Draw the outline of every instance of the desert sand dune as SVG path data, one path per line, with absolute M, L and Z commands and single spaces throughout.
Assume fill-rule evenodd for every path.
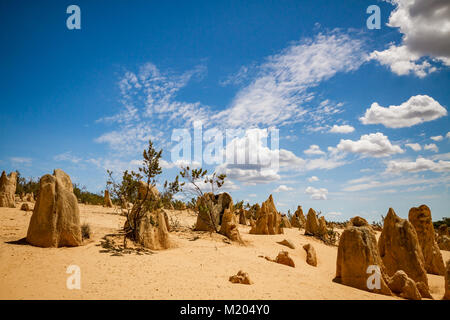
M 169 234 L 176 247 L 166 250 L 140 254 L 134 252 L 117 256 L 100 245 L 105 235 L 118 232 L 126 218 L 117 214 L 117 209 L 98 206 L 80 205 L 81 222 L 89 223 L 93 233 L 91 240 L 79 247 L 47 248 L 34 247 L 20 240 L 25 237 L 32 212 L 21 211 L 17 208 L 0 208 L 0 299 L 347 299 L 394 299 L 398 298 L 375 294 L 332 282 L 336 271 L 337 247 L 327 246 L 315 238 L 303 235 L 304 231 L 296 228 L 284 229 L 284 234 L 272 235 L 249 235 L 250 226 L 239 225 L 239 230 L 245 245 L 227 243 L 222 235 L 191 231 L 197 216 L 189 211 L 170 211 L 170 219 L 177 222 L 177 228 Z M 78 265 L 81 270 L 81 290 L 70 290 L 65 286 L 68 275 L 65 271 L 69 265 Z M 431 293 L 436 300 L 444 295 L 444 276 L 428 275 Z M 281 250 L 288 251 L 295 263 L 295 268 L 267 261 L 263 256 L 276 257 Z M 314 267 L 306 264 L 306 252 L 302 246 L 308 243 L 312 243 L 317 253 L 318 265 Z M 248 272 L 253 285 L 232 284 L 228 279 L 240 270 Z M 295 249 L 291 249 L 276 242 L 288 239 L 295 245 Z M 450 251 L 441 251 L 445 261 L 450 258 Z

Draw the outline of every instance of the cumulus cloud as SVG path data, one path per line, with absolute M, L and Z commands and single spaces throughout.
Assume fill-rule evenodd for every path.
M 445 137 L 450 139 L 450 133 L 449 131 L 446 135 L 447 136 Z
M 450 66 L 450 29 L 450 2 L 445 0 L 384 0 L 395 5 L 395 10 L 393 10 L 389 18 L 388 26 L 394 28 L 398 28 L 403 35 L 401 44 L 397 46 L 392 45 L 385 51 L 376 51 L 371 54 L 370 58 L 378 60 L 381 64 L 388 65 L 394 73 L 401 75 L 412 73 L 420 77 L 423 77 L 437 69 L 431 66 L 429 60 L 439 61 L 446 66 Z
M 246 130 L 242 136 L 233 139 L 226 144 L 225 150 L 227 161 L 217 166 L 216 170 L 226 174 L 231 179 L 235 179 L 246 184 L 267 183 L 273 182 L 281 179 L 280 172 L 289 171 L 308 171 L 320 169 L 329 170 L 343 165 L 346 163 L 340 156 L 334 155 L 328 155 L 321 151 L 321 157 L 310 159 L 304 159 L 285 149 L 280 148 L 276 149 L 269 148 L 267 144 L 269 130 L 255 128 Z M 250 155 L 253 155 L 257 162 L 250 161 Z M 228 157 L 229 154 L 234 154 L 234 157 Z M 318 150 L 313 148 L 316 152 Z
M 442 161 L 444 160 L 435 161 L 421 157 L 419 157 L 414 161 L 399 161 L 393 160 L 388 162 L 386 171 L 394 173 L 407 172 L 419 172 L 423 171 L 444 172 L 450 172 L 450 161 Z
M 367 109 L 364 116 L 359 119 L 364 124 L 381 124 L 389 128 L 397 128 L 410 127 L 425 122 L 437 119 L 447 115 L 447 110 L 431 97 L 424 95 L 416 95 L 418 96 L 413 96 L 407 101 L 398 106 L 392 105 L 388 107 L 381 107 L 378 103 L 374 102 L 369 109 Z
M 319 181 L 319 178 L 316 176 L 310 176 L 312 177 L 308 178 L 308 181 L 311 182 L 315 182 Z
M 336 148 L 330 148 L 334 152 L 338 151 L 341 152 L 362 154 L 363 156 L 380 157 L 384 157 L 389 156 L 395 154 L 403 153 L 405 151 L 401 147 L 396 145 L 392 145 L 387 136 L 381 133 L 375 133 L 371 134 L 360 136 L 360 140 L 357 141 L 341 139 L 339 143 Z
M 422 78 L 438 69 L 433 66 L 427 61 L 421 61 L 421 56 L 412 52 L 405 46 L 399 46 L 391 45 L 389 48 L 383 51 L 375 51 L 370 54 L 370 58 L 378 61 L 382 65 L 389 66 L 392 72 L 398 75 L 407 75 L 412 73 L 421 78 Z
M 324 188 L 320 188 L 318 189 L 310 186 L 305 189 L 305 193 L 310 195 L 310 198 L 314 200 L 327 200 L 327 198 L 328 190 Z
M 423 148 L 419 145 L 421 144 L 415 143 L 407 143 L 409 144 L 405 144 L 405 146 L 410 148 L 414 151 L 416 151 L 416 152 L 421 150 Z
M 432 136 L 430 139 L 437 142 L 441 141 L 445 138 L 441 135 L 437 135 L 439 136 Z
M 283 192 L 290 191 L 294 190 L 294 189 L 285 185 L 281 185 L 279 186 L 275 189 L 272 191 L 277 193 L 279 192 Z
M 429 150 L 434 152 L 438 152 L 439 150 L 436 144 L 432 143 L 433 144 L 426 144 L 424 147 L 425 150 Z
M 333 125 L 329 132 L 334 133 L 340 133 L 344 134 L 351 133 L 355 131 L 355 128 L 349 125 Z
M 317 145 L 311 145 L 308 149 L 303 152 L 308 155 L 323 155 L 326 153 L 323 151 L 319 149 L 321 148 Z

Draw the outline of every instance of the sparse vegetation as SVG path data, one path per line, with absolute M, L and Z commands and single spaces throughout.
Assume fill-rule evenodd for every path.
M 238 210 L 244 207 L 244 201 L 242 200 L 240 201 L 239 201 L 234 204 L 234 208 Z
M 33 193 L 36 198 L 39 192 L 39 179 L 35 179 L 31 177 L 27 178 L 23 177 L 22 176 L 18 170 L 16 170 L 17 176 L 16 190 L 16 194 L 20 195 L 22 194 Z
M 448 226 L 450 229 L 450 218 L 446 217 L 441 218 L 443 219 L 433 222 L 433 225 L 435 229 L 438 229 L 440 225 L 444 224 Z
M 179 178 L 180 177 L 176 176 L 175 180 L 172 182 L 165 181 L 164 186 L 164 190 L 162 193 L 161 197 L 162 203 L 164 208 L 171 209 L 172 207 L 175 209 L 180 209 L 184 207 L 184 203 L 182 201 L 178 200 L 173 200 L 173 196 L 177 193 L 181 191 L 181 187 L 179 182 Z
M 90 224 L 89 224 L 85 222 L 81 226 L 81 230 L 82 238 L 83 240 L 92 238 L 91 237 L 91 233 L 92 233 L 91 229 Z
M 211 193 L 215 195 L 215 192 L 222 187 L 225 182 L 226 174 L 218 174 L 215 172 L 209 176 L 207 175 L 208 171 L 201 168 L 197 169 L 193 169 L 188 166 L 186 167 L 182 167 L 180 174 L 185 181 L 180 184 L 180 188 L 187 185 L 187 186 L 183 191 L 200 198 L 204 196 L 204 193 L 202 189 L 203 186 L 210 187 Z M 213 230 L 218 233 L 218 227 L 213 216 L 213 205 L 210 201 L 206 201 L 205 205 L 199 205 L 198 208 L 200 217 L 208 217 L 208 219 L 201 219 Z
M 75 195 L 80 202 L 84 204 L 98 205 L 102 205 L 104 200 L 103 196 L 102 195 L 89 192 L 85 186 L 81 186 L 78 184 L 74 183 L 73 186 L 73 191 Z
M 138 168 L 138 172 L 124 170 L 121 182 L 116 182 L 113 176 L 113 171 L 107 170 L 109 177 L 107 182 L 107 186 L 112 197 L 118 201 L 123 209 L 126 213 L 127 220 L 124 227 L 124 244 L 126 240 L 128 238 L 136 242 L 139 231 L 140 222 L 146 213 L 164 207 L 164 200 L 169 203 L 175 193 L 180 191 L 180 185 L 177 176 L 174 182 L 164 184 L 165 189 L 161 197 L 156 198 L 151 191 L 156 185 L 156 177 L 162 173 L 159 161 L 162 155 L 162 150 L 156 151 L 151 140 L 149 139 L 148 148 L 143 151 L 143 162 L 142 166 Z M 143 180 L 146 186 L 143 194 L 139 195 L 139 188 L 142 183 Z M 132 203 L 132 207 L 127 206 L 129 202 Z M 154 221 L 150 222 L 154 225 Z

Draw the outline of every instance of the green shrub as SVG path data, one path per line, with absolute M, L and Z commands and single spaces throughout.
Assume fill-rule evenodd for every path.
M 82 239 L 90 239 L 91 237 L 91 228 L 89 224 L 85 222 L 81 226 Z

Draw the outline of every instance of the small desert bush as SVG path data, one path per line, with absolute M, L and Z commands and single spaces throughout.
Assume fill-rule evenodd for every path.
M 450 218 L 446 217 L 443 217 L 441 220 L 433 222 L 433 225 L 435 229 L 438 229 L 440 225 L 445 224 L 443 225 L 447 225 L 450 229 Z
M 181 224 L 179 220 L 175 218 L 175 219 L 171 217 L 170 218 L 170 223 L 169 221 L 170 227 L 170 229 L 176 231 L 180 229 L 181 228 Z
M 91 237 L 91 228 L 89 224 L 87 223 L 83 223 L 81 227 L 82 239 L 90 239 Z
M 328 245 L 334 246 L 338 245 L 340 236 L 338 232 L 334 231 L 334 230 L 332 227 L 330 230 L 330 227 L 327 231 L 327 234 L 323 236 L 319 236 L 316 238 L 318 238 Z
M 79 201 L 80 202 L 84 204 L 98 205 L 102 205 L 104 203 L 104 199 L 103 195 L 92 193 L 88 191 L 87 190 L 85 186 L 81 186 L 78 184 L 73 184 L 73 191 L 75 195 Z
M 181 210 L 186 208 L 186 204 L 183 201 L 179 200 L 175 200 L 173 201 L 172 202 L 173 208 L 176 210 Z

